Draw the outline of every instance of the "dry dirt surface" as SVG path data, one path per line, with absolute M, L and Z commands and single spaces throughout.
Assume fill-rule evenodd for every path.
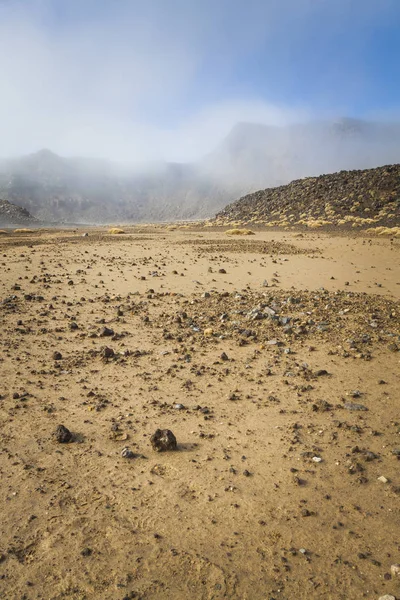
M 249 240 L 228 240 L 223 232 L 188 228 L 129 228 L 121 235 L 108 235 L 107 230 L 41 231 L 0 235 L 0 598 L 7 600 L 175 600 L 306 600 L 353 600 L 400 596 L 400 409 L 399 394 L 400 356 L 400 240 L 258 232 Z

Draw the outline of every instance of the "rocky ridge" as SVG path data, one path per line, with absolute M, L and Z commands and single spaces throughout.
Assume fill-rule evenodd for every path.
M 258 191 L 243 197 L 228 206 L 216 215 L 216 223 L 221 225 L 248 224 L 275 226 L 304 226 L 312 228 L 335 226 L 334 227 L 371 229 L 378 228 L 397 228 L 400 223 L 400 163 L 372 169 L 347 171 L 296 180 L 287 185 Z
M 9 202 L 9 201 L 0 199 L 0 225 L 24 225 L 31 224 L 37 222 L 37 221 L 26 209 Z

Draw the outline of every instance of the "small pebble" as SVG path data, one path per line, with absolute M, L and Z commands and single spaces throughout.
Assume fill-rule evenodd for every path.
M 348 402 L 344 404 L 344 408 L 351 411 L 367 411 L 368 409 L 367 407 L 361 404 L 349 402 Z
M 396 577 L 400 577 L 400 564 L 394 564 L 392 565 L 391 566 L 391 572 L 392 576 Z
M 134 458 L 135 455 L 129 447 L 124 447 L 121 453 L 121 457 L 129 459 Z

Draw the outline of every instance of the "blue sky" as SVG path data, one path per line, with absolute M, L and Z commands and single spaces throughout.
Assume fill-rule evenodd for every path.
M 212 149 L 237 121 L 246 120 L 280 125 L 288 122 L 345 116 L 399 120 L 400 62 L 400 0 L 43 0 L 0 0 L 0 65 L 1 83 L 0 106 L 0 156 L 33 151 L 45 146 L 61 153 L 108 157 L 119 160 L 191 159 Z

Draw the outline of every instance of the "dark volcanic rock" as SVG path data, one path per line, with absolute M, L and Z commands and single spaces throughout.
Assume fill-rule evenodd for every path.
M 378 226 L 398 226 L 400 222 L 400 163 L 371 169 L 347 171 L 296 180 L 287 185 L 262 190 L 246 195 L 228 206 L 216 215 L 216 224 L 228 225 L 235 222 L 247 223 L 256 216 L 258 223 L 271 223 L 278 224 L 278 220 L 293 225 L 301 225 L 314 220 L 321 226 L 337 225 L 351 228 L 355 225 L 360 228 L 368 228 Z
M 72 433 L 63 425 L 62 424 L 57 427 L 57 428 L 55 432 L 55 437 L 58 443 L 68 443 L 72 441 L 73 437 Z
M 110 337 L 114 335 L 114 330 L 110 328 L 106 327 L 103 327 L 100 332 L 99 335 L 102 337 Z
M 165 429 L 166 430 L 157 429 L 155 433 L 151 437 L 150 441 L 154 450 L 159 452 L 164 451 L 177 450 L 177 441 L 174 435 L 171 430 Z
M 115 353 L 113 349 L 108 347 L 104 347 L 102 350 L 102 355 L 106 360 L 115 356 Z

